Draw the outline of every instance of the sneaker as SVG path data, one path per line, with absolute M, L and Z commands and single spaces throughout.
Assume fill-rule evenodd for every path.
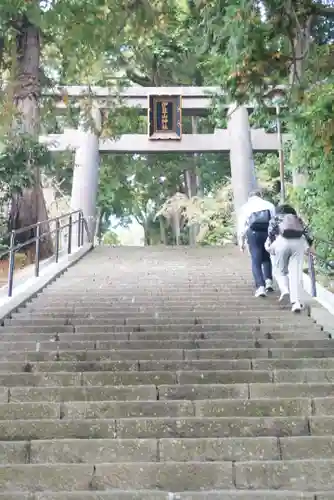
M 292 311 L 294 313 L 300 313 L 302 309 L 302 306 L 298 300 L 297 302 L 295 302 L 292 306 L 291 312 Z
M 265 287 L 262 286 L 260 287 L 256 290 L 255 295 L 256 298 L 261 297 L 266 297 L 267 294 L 266 293 Z
M 290 301 L 290 298 L 289 291 L 284 291 L 286 292 L 281 293 L 279 300 L 279 303 L 282 305 L 288 305 Z
M 268 279 L 267 279 L 265 283 L 265 288 L 266 292 L 272 292 L 274 291 L 273 282 L 272 280 Z

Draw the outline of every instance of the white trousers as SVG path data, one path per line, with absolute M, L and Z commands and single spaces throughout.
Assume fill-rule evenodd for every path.
M 302 288 L 303 267 L 305 251 L 307 246 L 306 241 L 304 237 L 297 239 L 288 239 L 278 236 L 272 246 L 274 253 L 272 261 L 273 265 L 273 274 L 279 286 L 281 293 L 285 293 L 289 292 L 291 303 L 294 303 L 302 300 Z

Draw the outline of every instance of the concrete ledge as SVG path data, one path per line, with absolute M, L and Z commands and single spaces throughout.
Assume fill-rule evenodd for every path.
M 331 336 L 334 335 L 334 294 L 325 288 L 317 282 L 316 285 L 317 297 L 312 298 L 311 317 L 327 331 Z M 303 283 L 304 289 L 311 297 L 312 291 L 311 280 L 309 276 L 304 273 L 303 276 Z
M 48 265 L 44 265 L 40 271 L 40 275 L 38 278 L 34 277 L 30 277 L 25 281 L 14 288 L 12 297 L 4 297 L 0 298 L 0 321 L 2 321 L 26 302 L 36 295 L 78 261 L 93 249 L 93 244 L 89 243 L 89 244 L 74 249 L 70 255 L 63 256 L 57 263 L 53 262 Z

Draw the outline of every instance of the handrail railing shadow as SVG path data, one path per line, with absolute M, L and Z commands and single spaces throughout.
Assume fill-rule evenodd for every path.
M 9 238 L 9 247 L 4 251 L 0 252 L 0 260 L 9 255 L 8 280 L 8 297 L 12 297 L 13 291 L 13 285 L 15 266 L 15 257 L 16 253 L 28 246 L 35 244 L 35 251 L 34 274 L 37 278 L 40 273 L 40 250 L 41 242 L 46 235 L 52 235 L 54 246 L 54 252 L 52 257 L 57 264 L 63 251 L 61 239 L 64 230 L 68 229 L 66 249 L 68 255 L 72 254 L 73 240 L 73 228 L 77 227 L 77 247 L 83 247 L 86 233 L 88 241 L 92 243 L 92 240 L 87 222 L 81 210 L 76 210 L 57 217 L 36 223 L 10 232 L 2 236 L 2 238 Z M 16 244 L 16 236 L 28 231 L 34 231 L 35 235 L 22 243 Z M 48 228 L 46 231 L 43 231 L 44 226 Z M 54 228 L 50 227 L 54 224 Z

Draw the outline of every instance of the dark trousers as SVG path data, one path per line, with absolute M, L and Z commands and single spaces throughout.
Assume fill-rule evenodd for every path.
M 247 234 L 247 240 L 248 242 L 252 265 L 252 271 L 255 284 L 256 288 L 258 288 L 265 285 L 265 280 L 269 279 L 272 280 L 272 266 L 270 256 L 268 252 L 265 249 L 264 245 L 266 241 L 267 237 L 267 232 L 256 232 L 249 230 Z

